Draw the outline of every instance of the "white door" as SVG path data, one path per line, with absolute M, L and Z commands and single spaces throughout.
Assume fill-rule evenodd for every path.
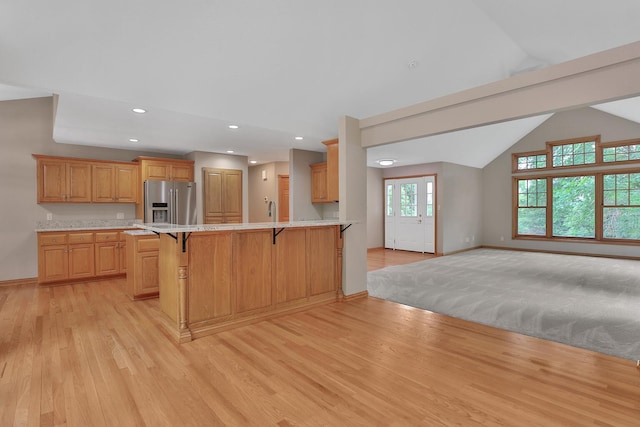
M 393 179 L 385 181 L 385 248 L 435 253 L 435 212 L 434 205 L 435 193 L 434 176 L 426 176 L 413 178 Z

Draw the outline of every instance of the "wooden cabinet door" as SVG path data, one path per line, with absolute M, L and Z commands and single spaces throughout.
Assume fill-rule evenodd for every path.
M 225 170 L 223 173 L 223 200 L 224 214 L 226 221 L 224 222 L 231 222 L 231 218 L 235 219 L 239 217 L 241 223 L 242 213 L 242 170 Z
M 76 244 L 68 246 L 69 254 L 69 260 L 68 264 L 69 278 L 71 279 L 91 277 L 95 275 L 94 248 L 94 244 Z
M 68 266 L 68 250 L 66 244 L 60 244 L 56 245 L 40 245 L 38 256 L 38 282 L 45 282 L 65 280 L 69 277 Z
M 115 200 L 114 175 L 114 169 L 112 165 L 104 164 L 94 164 L 92 168 L 93 178 L 92 202 L 104 202 L 113 203 Z
M 143 180 L 170 180 L 171 176 L 171 164 L 164 161 L 142 160 L 142 167 L 143 169 L 142 174 Z
M 223 199 L 223 175 L 221 170 L 208 168 L 203 168 L 203 202 L 205 223 L 222 223 L 224 218 Z
M 174 181 L 191 182 L 194 180 L 193 165 L 177 164 L 175 163 L 171 165 L 171 179 Z
M 338 139 L 334 139 L 327 141 L 323 141 L 327 148 L 327 170 L 326 174 L 327 190 L 327 200 L 332 202 L 339 201 L 339 167 L 338 144 Z
M 322 162 L 324 163 L 319 163 L 310 165 L 311 169 L 311 198 L 312 203 L 324 203 L 328 202 L 327 195 L 327 166 L 326 162 Z
M 119 242 L 109 242 L 105 243 L 95 243 L 95 272 L 96 276 L 112 275 L 119 274 L 120 270 L 119 263 L 120 265 Z
M 138 175 L 138 167 L 135 165 L 114 165 L 114 182 L 115 190 L 114 188 L 115 201 L 119 203 L 136 203 L 138 200 L 138 190 L 141 186 Z
M 67 163 L 67 197 L 64 201 L 74 203 L 91 202 L 91 192 L 92 188 L 91 171 L 91 163 Z
M 38 172 L 38 203 L 64 202 L 66 194 L 66 162 L 50 159 L 52 160 L 38 160 L 37 164 Z

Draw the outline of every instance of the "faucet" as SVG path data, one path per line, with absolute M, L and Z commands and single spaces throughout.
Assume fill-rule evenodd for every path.
M 270 200 L 268 206 L 268 216 L 273 218 L 273 219 L 274 224 L 277 220 L 276 215 L 277 209 L 276 202 L 272 200 Z M 272 209 L 273 207 L 273 211 Z

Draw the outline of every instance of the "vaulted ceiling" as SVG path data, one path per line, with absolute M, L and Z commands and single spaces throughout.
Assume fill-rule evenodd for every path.
M 287 159 L 289 148 L 323 151 L 322 140 L 337 137 L 338 117 L 345 115 L 362 118 L 377 114 L 640 40 L 640 3 L 635 0 L 588 1 L 572 0 L 505 1 L 499 0 L 400 0 L 392 2 L 369 2 L 361 0 L 327 0 L 319 2 L 289 0 L 247 1 L 195 0 L 184 1 L 120 0 L 105 2 L 73 0 L 33 1 L 4 0 L 0 5 L 0 100 L 59 94 L 54 136 L 56 142 L 183 154 L 194 150 L 225 153 L 228 149 L 262 163 Z M 374 167 L 376 159 L 393 155 L 400 165 L 444 161 L 482 167 L 549 117 L 541 116 L 369 149 L 367 162 Z M 633 120 L 640 120 L 640 103 L 634 99 L 608 104 L 600 109 Z M 130 111 L 134 107 L 146 108 L 147 113 L 138 116 Z

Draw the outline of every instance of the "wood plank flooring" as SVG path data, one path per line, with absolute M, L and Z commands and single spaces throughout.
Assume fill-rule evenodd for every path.
M 398 265 L 421 261 L 427 259 L 436 258 L 434 254 L 389 249 L 379 248 L 368 249 L 367 258 L 367 265 L 368 271 L 379 269 L 389 266 Z
M 373 298 L 364 298 L 346 303 L 336 303 L 209 336 L 179 346 L 162 330 L 157 299 L 133 302 L 124 295 L 124 278 L 51 287 L 28 285 L 0 288 L 0 426 L 28 425 L 33 426 L 286 426 L 543 425 L 590 425 L 637 426 L 640 419 L 640 372 L 633 362 L 520 335 Z

